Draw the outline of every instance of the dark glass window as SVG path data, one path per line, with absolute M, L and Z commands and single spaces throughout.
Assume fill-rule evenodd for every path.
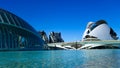
M 23 36 L 19 36 L 19 41 L 20 47 L 25 47 L 25 44 L 26 40 Z
M 114 29 L 110 28 L 110 32 L 111 36 L 117 36 L 117 34 L 112 30 Z
M 106 24 L 108 23 L 104 20 L 100 20 L 96 22 L 96 25 Z
M 0 22 L 4 22 L 2 20 L 1 14 L 0 17 Z
M 1 28 L 0 29 L 0 41 L 2 41 L 2 35 Z M 2 42 L 0 44 L 0 48 L 2 48 Z
M 2 12 L 1 11 L 1 16 L 4 22 L 4 23 L 8 23 L 8 21 L 4 13 Z
M 12 18 L 11 14 L 6 14 L 7 17 L 10 23 L 10 24 L 14 24 L 14 22 Z
M 23 20 L 19 18 L 20 19 L 18 19 L 21 25 L 21 26 L 25 28 L 26 25 L 25 25 Z
M 14 16 L 12 17 L 14 21 L 17 26 L 21 26 L 19 24 L 19 22 L 16 17 L 17 16 Z
M 91 29 L 91 31 L 96 27 L 98 26 L 96 24 L 92 24 L 90 31 Z

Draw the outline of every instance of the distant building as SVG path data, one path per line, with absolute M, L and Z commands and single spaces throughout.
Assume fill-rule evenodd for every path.
M 43 40 L 47 43 L 49 43 L 49 41 L 47 35 L 44 31 L 39 31 L 38 33 L 41 35 Z
M 60 31 L 59 33 L 51 32 L 49 36 L 49 43 L 53 43 L 64 42 L 64 41 L 61 36 L 61 35 Z
M 87 27 L 84 32 L 82 39 L 82 41 L 94 41 L 94 42 L 90 43 L 87 43 L 80 47 L 79 49 L 120 49 L 120 47 L 115 44 L 105 43 L 104 41 L 104 43 L 101 41 L 108 40 L 117 40 L 118 39 L 117 34 L 114 30 L 113 32 L 113 30 L 108 24 L 105 20 L 100 20 L 94 23 L 95 22 L 89 22 L 87 25 Z M 99 41 L 101 43 L 94 43 L 96 41 Z
M 64 42 L 64 41 L 61 36 L 61 33 L 60 32 L 56 33 L 58 32 L 50 32 L 49 37 L 48 39 L 46 32 L 42 31 L 37 32 L 39 33 L 43 40 L 47 43 L 55 43 Z
M 83 35 L 82 40 L 86 40 L 88 38 L 96 38 L 102 40 L 117 40 L 118 38 L 116 32 L 114 31 L 113 30 L 107 23 L 107 22 L 103 20 L 100 20 L 94 23 L 95 22 L 89 22 L 87 25 L 87 27 Z
M 34 30 L 32 26 L 31 26 L 25 21 L 19 17 L 9 12 L 2 9 L 0 9 L 0 50 L 41 50 L 45 48 L 43 47 L 47 47 L 46 46 L 45 42 L 41 39 L 40 35 Z

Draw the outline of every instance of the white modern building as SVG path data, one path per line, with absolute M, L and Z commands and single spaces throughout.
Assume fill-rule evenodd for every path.
M 94 23 L 95 22 L 90 22 L 88 23 L 86 28 L 83 34 L 82 41 L 94 41 L 107 40 L 117 40 L 118 39 L 117 35 L 112 28 L 108 25 L 106 21 L 102 20 L 100 20 L 98 21 Z M 92 47 L 96 47 L 95 48 L 99 45 L 99 47 L 103 46 L 101 47 L 105 46 L 106 47 L 107 46 L 108 49 L 108 45 L 105 44 L 105 45 L 101 44 L 103 45 L 99 44 L 86 44 L 80 48 L 84 49 L 90 47 L 92 50 Z

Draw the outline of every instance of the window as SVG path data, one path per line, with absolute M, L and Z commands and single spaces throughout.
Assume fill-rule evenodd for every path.
M 2 16 L 0 14 L 0 22 L 3 22 Z
M 21 26 L 19 24 L 19 22 L 16 17 L 17 16 L 14 16 L 12 17 L 14 21 L 17 26 Z
M 6 14 L 6 15 L 8 19 L 10 24 L 14 24 L 14 22 L 12 18 L 11 14 Z

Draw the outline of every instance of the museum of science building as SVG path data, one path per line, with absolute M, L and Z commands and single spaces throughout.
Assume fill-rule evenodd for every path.
M 1 9 L 0 10 L 0 51 L 12 51 L 10 50 L 14 51 L 27 50 L 41 50 L 45 49 L 46 46 L 47 48 L 47 44 L 43 41 L 41 37 L 38 33 L 38 32 L 34 30 L 32 26 L 31 26 L 25 21 L 19 17 L 5 10 Z

